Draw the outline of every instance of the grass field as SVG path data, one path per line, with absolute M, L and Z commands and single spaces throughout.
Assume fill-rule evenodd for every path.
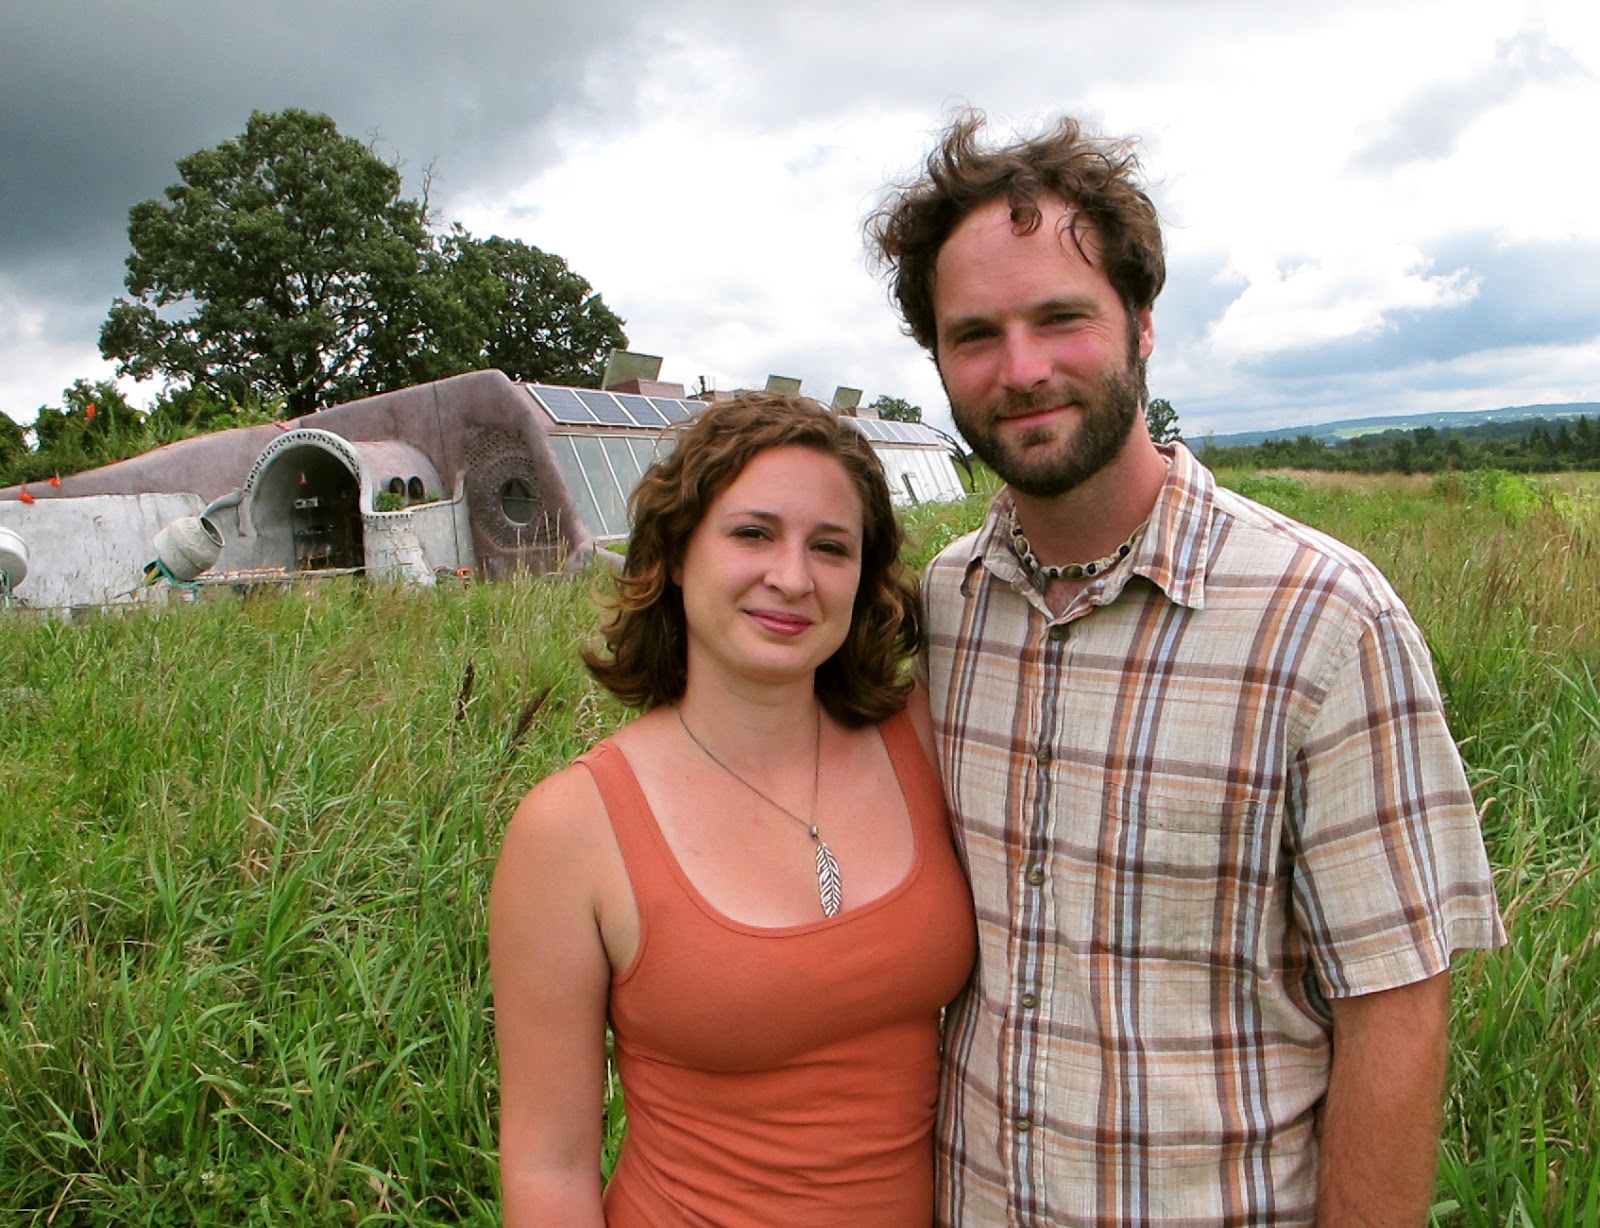
M 0 1223 L 38 1225 L 496 1223 L 494 1056 L 484 942 L 486 885 L 502 828 L 522 790 L 613 727 L 624 715 L 584 679 L 572 651 L 595 621 L 584 583 L 529 581 L 408 593 L 335 581 L 302 591 L 66 622 L 0 617 Z M 1240 489 L 1364 548 L 1392 577 L 1428 635 L 1479 802 L 1512 938 L 1507 952 L 1458 960 L 1452 1074 L 1436 1218 L 1447 1225 L 1600 1224 L 1600 1126 L 1591 1089 L 1600 1060 L 1600 885 L 1600 486 L 1571 478 L 1544 486 L 1491 473 L 1435 482 L 1340 482 L 1237 474 Z M 908 516 L 916 564 L 977 519 L 974 504 Z

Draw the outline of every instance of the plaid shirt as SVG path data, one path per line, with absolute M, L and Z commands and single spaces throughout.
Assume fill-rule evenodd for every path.
M 927 570 L 928 674 L 942 773 L 976 900 L 980 945 L 974 980 L 949 1015 L 938 1137 L 940 1225 L 1289 1224 L 1314 1220 L 1317 1113 L 1330 1070 L 1331 998 L 1380 991 L 1442 973 L 1454 950 L 1504 942 L 1477 819 L 1418 629 L 1387 582 L 1365 558 L 1334 540 L 1224 489 L 1179 445 L 1148 526 L 1131 557 L 1053 617 L 1005 542 L 1003 492 L 980 530 L 946 548 Z

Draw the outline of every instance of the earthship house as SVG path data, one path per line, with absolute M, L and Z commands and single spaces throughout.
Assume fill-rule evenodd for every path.
M 677 425 L 707 404 L 653 378 L 659 359 L 646 372 L 603 390 L 514 382 L 497 370 L 478 371 L 333 407 L 289 422 L 227 430 L 168 445 L 135 458 L 63 478 L 60 485 L 0 489 L 0 595 L 9 603 L 46 610 L 143 600 L 170 587 L 153 581 L 248 584 L 346 572 L 428 586 L 440 572 L 497 580 L 520 568 L 547 573 L 584 562 L 598 544 L 627 536 L 627 496 Z M 841 388 L 834 403 L 873 442 L 900 502 L 954 499 L 964 493 L 944 442 L 930 428 L 856 414 L 857 391 Z M 797 392 L 799 382 L 773 379 L 768 386 Z

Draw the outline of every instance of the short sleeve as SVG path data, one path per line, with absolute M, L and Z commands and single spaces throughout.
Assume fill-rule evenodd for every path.
M 1294 855 L 1293 907 L 1325 992 L 1333 998 L 1375 992 L 1425 979 L 1445 970 L 1455 950 L 1494 947 L 1505 941 L 1473 798 L 1446 722 L 1425 643 L 1411 618 L 1400 609 L 1367 620 L 1331 668 L 1325 693 L 1294 761 L 1287 839 Z

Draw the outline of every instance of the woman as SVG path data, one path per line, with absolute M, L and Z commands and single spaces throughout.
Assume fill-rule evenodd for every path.
M 650 469 L 631 500 L 634 528 L 604 655 L 585 654 L 593 675 L 644 714 L 526 796 L 508 830 L 491 898 L 490 946 L 501 1069 L 501 1168 L 507 1225 L 868 1225 L 929 1225 L 939 1010 L 965 983 L 975 953 L 971 901 L 951 847 L 938 779 L 904 708 L 901 662 L 920 640 L 914 593 L 897 560 L 901 539 L 880 466 L 863 436 L 811 401 L 753 393 L 704 410 L 682 433 L 672 457 Z M 602 1201 L 600 1178 L 605 1023 L 610 1022 L 628 1112 L 628 1137 Z

